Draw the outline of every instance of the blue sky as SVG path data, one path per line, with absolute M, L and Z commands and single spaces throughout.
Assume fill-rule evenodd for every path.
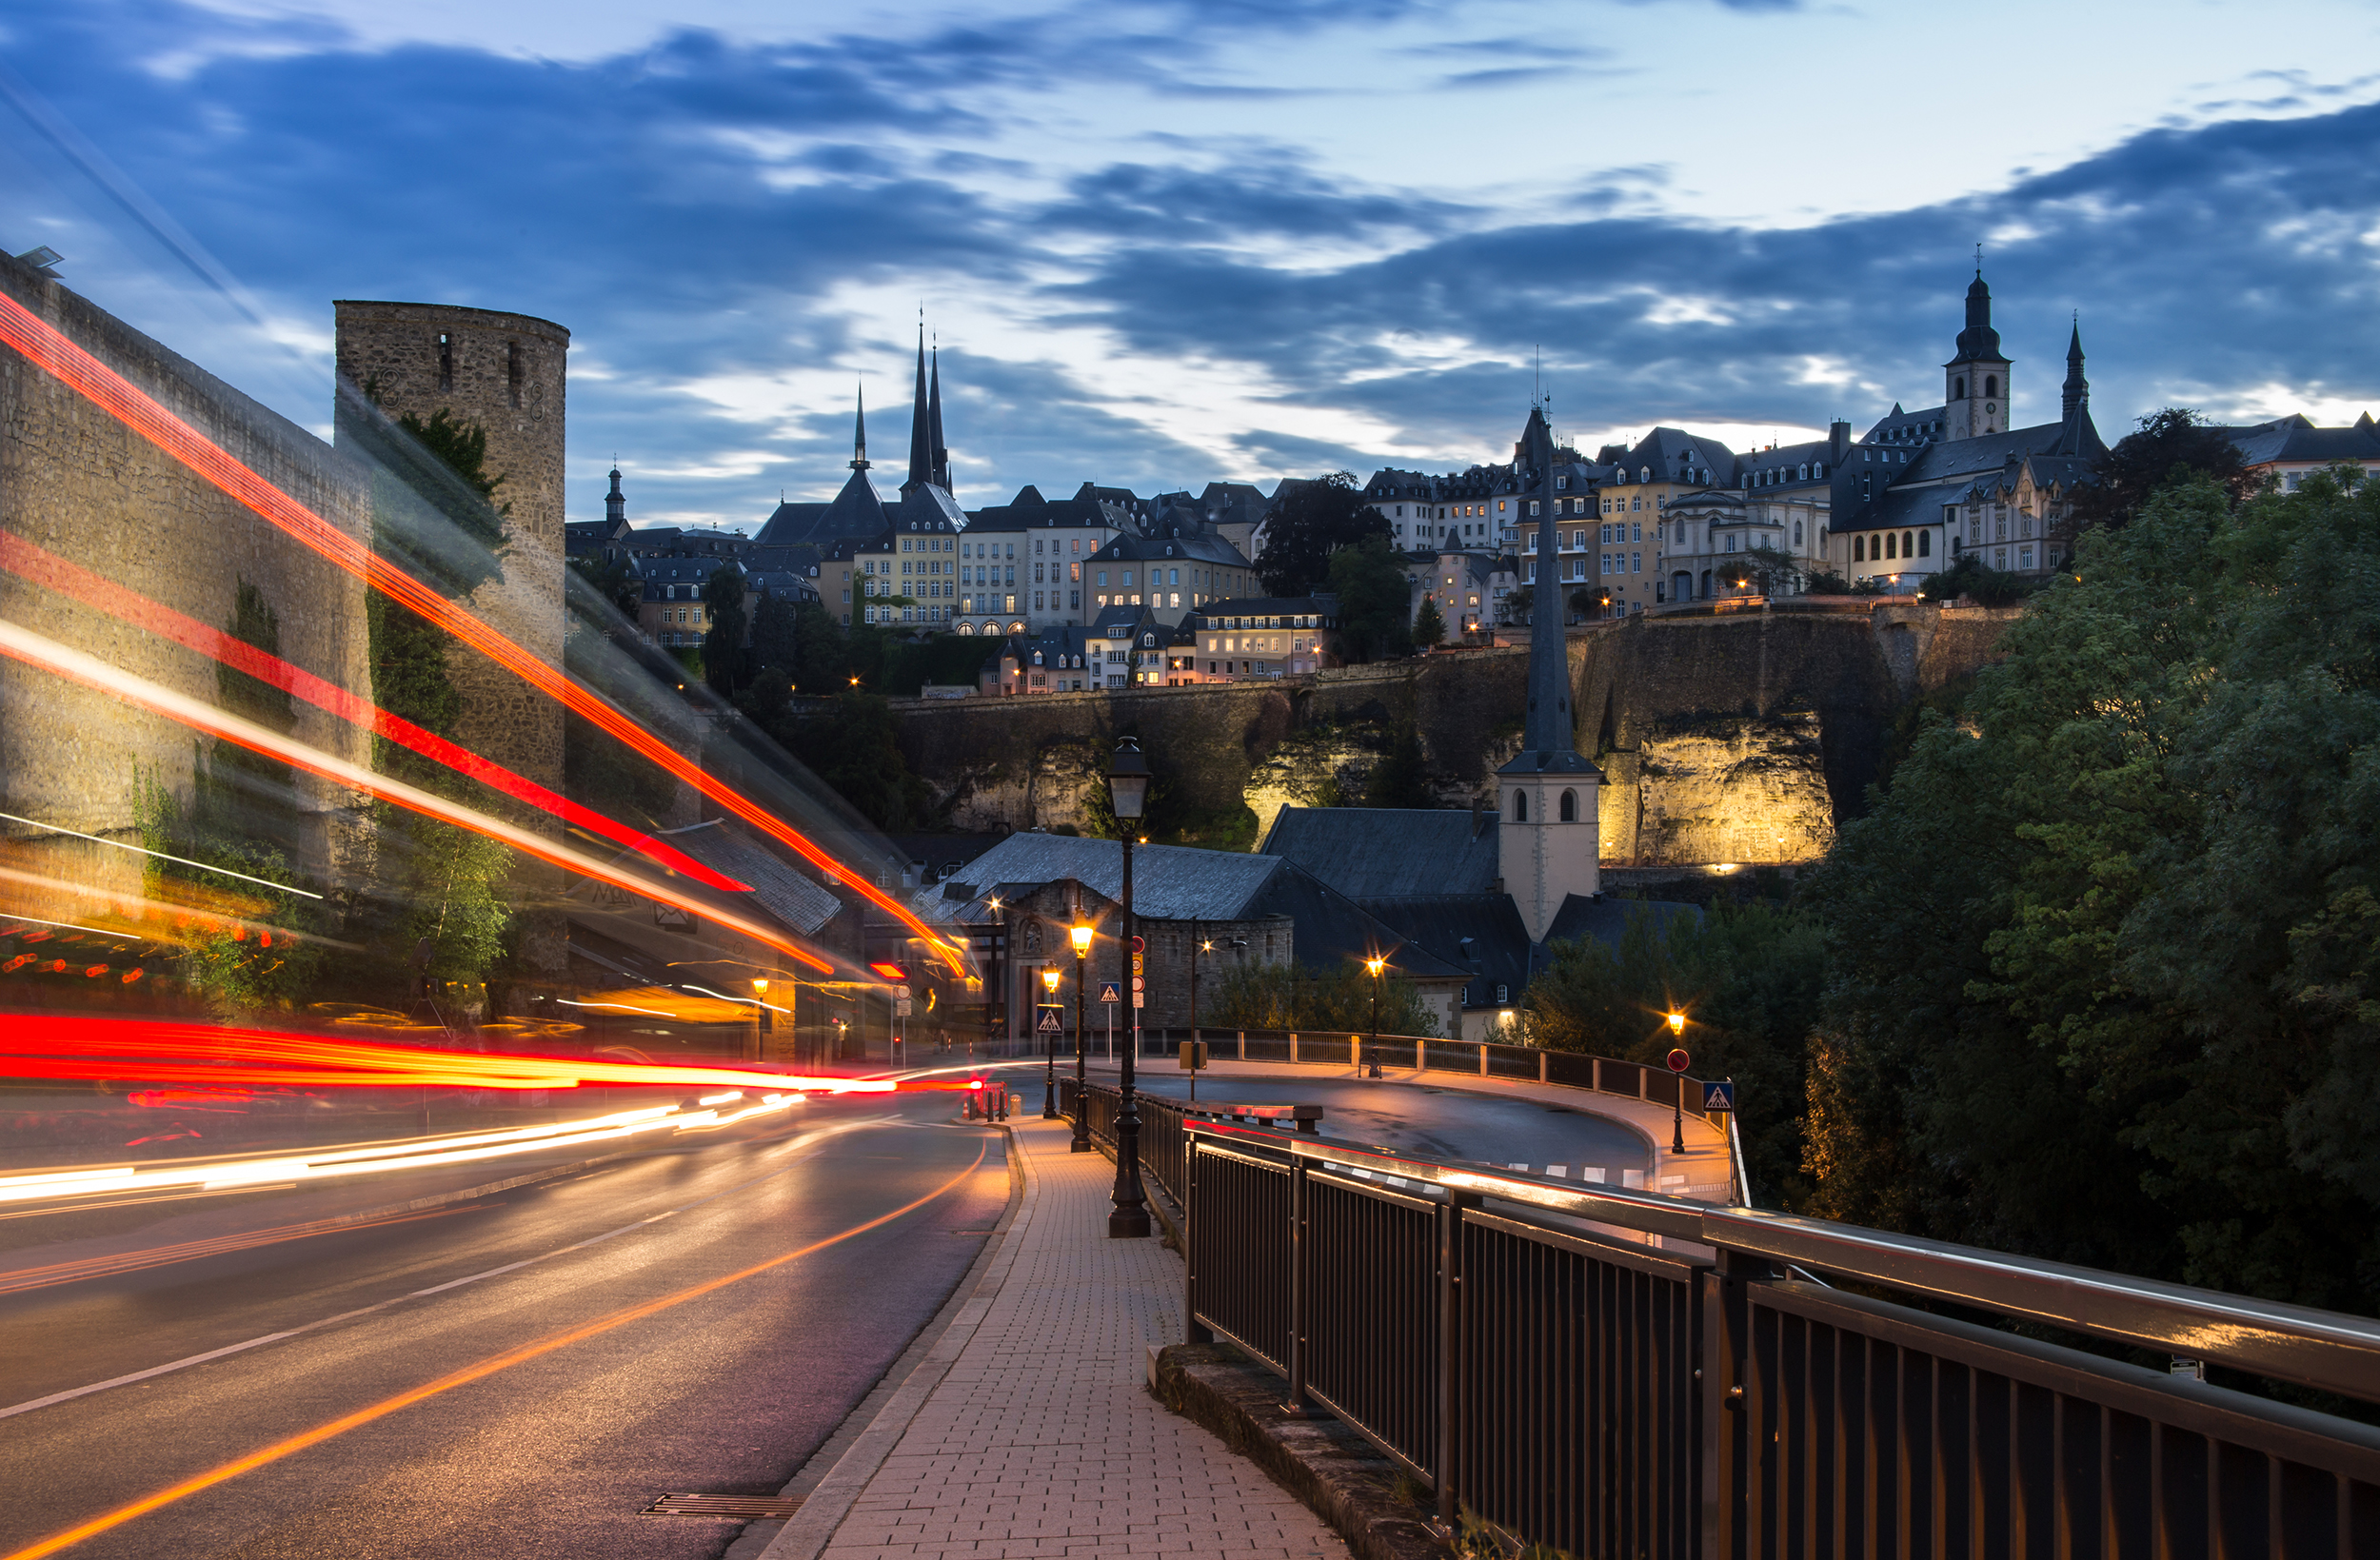
M 956 478 L 970 505 L 1095 480 L 1142 490 L 1393 464 L 1441 469 L 1508 453 L 1541 350 L 1558 425 L 1586 444 L 1676 423 L 1746 445 L 1936 397 L 1973 245 L 1983 242 L 2022 417 L 2053 417 L 2070 311 L 2080 309 L 2102 429 L 2174 402 L 2242 419 L 2302 409 L 2331 422 L 2380 405 L 2379 12 L 2369 0 L 1894 8 L 1774 0 L 1210 0 L 1204 4 L 758 4 L 416 0 L 0 0 L 0 245 L 61 250 L 69 283 L 302 423 L 326 422 L 332 297 L 410 298 L 524 310 L 572 328 L 570 512 L 593 518 L 616 449 L 638 520 L 756 523 L 779 494 L 825 497 L 846 473 L 852 388 L 864 379 L 877 418 L 872 452 L 898 481 L 917 307 L 940 334 Z

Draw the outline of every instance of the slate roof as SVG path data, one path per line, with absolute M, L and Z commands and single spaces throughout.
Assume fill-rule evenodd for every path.
M 1442 809 L 1288 808 L 1279 811 L 1259 852 L 1295 861 L 1323 882 L 1379 912 L 1376 900 L 1437 896 L 1485 894 L 1497 875 L 1497 837 L 1492 819 L 1477 824 L 1471 812 Z
M 1924 446 L 1905 470 L 1895 471 L 1894 485 L 1927 485 L 1993 472 L 2031 456 L 2064 455 L 2089 459 L 2106 451 L 2086 412 L 2073 425 L 2064 422 L 2045 424 L 1961 440 L 1939 442 Z
M 805 935 L 817 935 L 843 908 L 841 900 L 821 885 L 814 883 L 765 849 L 732 833 L 718 819 L 656 834 L 685 855 L 730 879 L 751 885 L 750 898 L 776 920 Z M 731 901 L 744 896 L 728 895 Z
M 2368 412 L 2354 425 L 2337 427 L 2320 427 L 2300 413 L 2261 425 L 2221 428 L 2240 450 L 2244 464 L 2251 466 L 2279 463 L 2372 462 L 2380 459 L 2380 429 Z
M 1730 486 L 1736 484 L 1736 456 L 1727 445 L 1716 440 L 1674 427 L 1656 426 L 1629 450 L 1619 466 L 1626 480 L 1636 480 L 1649 465 L 1655 482 L 1702 483 L 1699 473 L 1706 468 L 1711 473 L 1707 484 Z M 1694 476 L 1682 475 L 1692 469 Z

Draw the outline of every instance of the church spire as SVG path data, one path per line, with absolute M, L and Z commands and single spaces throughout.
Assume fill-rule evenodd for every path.
M 908 480 L 903 488 L 931 483 L 932 479 L 932 456 L 933 441 L 929 425 L 926 353 L 923 325 L 921 319 L 910 444 Z
M 625 523 L 625 496 L 622 489 L 622 474 L 616 464 L 616 456 L 615 463 L 609 473 L 610 488 L 605 500 L 607 525 L 615 527 Z
M 857 409 L 855 423 L 855 454 L 849 464 L 854 471 L 865 471 L 871 464 L 867 457 L 864 420 L 864 395 L 863 386 L 857 393 Z
M 2067 359 L 2068 372 L 2063 387 L 2062 404 L 2062 421 L 2071 423 L 2088 405 L 2089 385 L 2084 370 L 2085 357 L 2079 339 L 2078 309 L 2075 313 Z
M 939 379 L 938 345 L 932 352 L 930 373 L 930 410 L 929 415 L 932 483 L 946 491 L 951 489 L 947 449 L 944 439 Z

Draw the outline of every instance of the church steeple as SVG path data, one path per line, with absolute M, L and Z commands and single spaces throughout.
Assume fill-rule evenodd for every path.
M 1573 729 L 1563 588 L 1558 577 L 1553 437 L 1540 406 L 1533 405 L 1517 451 L 1536 516 L 1532 621 L 1522 751 L 1497 772 L 1500 794 L 1499 871 L 1532 941 L 1542 941 L 1571 896 L 1592 896 L 1599 890 L 1599 771 L 1577 751 Z
M 923 326 L 921 321 L 920 328 L 907 480 L 902 490 L 931 483 L 933 478 L 932 460 L 933 439 L 929 424 L 926 354 Z
M 2062 389 L 2061 422 L 2070 423 L 2088 406 L 2089 385 L 2084 370 L 2085 357 L 2079 339 L 2078 310 L 2075 315 L 2067 357 L 2068 372 Z
M 863 387 L 858 391 L 855 424 L 855 454 L 849 464 L 853 471 L 865 471 L 871 464 L 867 457 L 864 420 L 864 398 Z
M 1956 338 L 1954 358 L 1944 365 L 1946 437 L 1953 441 L 2005 431 L 2010 425 L 2011 366 L 1991 318 L 1992 296 L 1982 276 L 1979 245 L 1975 274 L 1966 296 L 1966 326 Z
M 929 417 L 932 482 L 946 492 L 951 490 L 947 447 L 944 439 L 939 379 L 939 353 L 937 345 L 931 355 L 930 379 L 930 406 Z
M 607 526 L 614 527 L 625 523 L 625 496 L 622 489 L 622 474 L 616 464 L 609 473 L 610 488 L 605 500 Z

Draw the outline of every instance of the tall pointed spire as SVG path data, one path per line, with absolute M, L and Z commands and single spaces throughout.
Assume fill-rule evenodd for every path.
M 921 319 L 910 444 L 908 478 L 903 489 L 932 482 L 932 440 L 928 418 L 926 354 L 923 325 Z
M 854 471 L 865 471 L 871 464 L 867 457 L 864 420 L 864 395 L 863 386 L 857 391 L 857 409 L 855 423 L 855 454 L 849 464 Z
M 2061 420 L 2070 423 L 2088 405 L 2089 385 L 2084 370 L 2085 357 L 2079 339 L 2079 318 L 2076 310 L 2067 357 L 2068 372 L 2063 387 Z
M 1540 407 L 1533 405 L 1520 443 L 1528 481 L 1539 491 L 1537 524 L 1537 570 L 1532 611 L 1531 652 L 1527 681 L 1528 701 L 1522 753 L 1514 760 L 1534 770 L 1581 768 L 1586 764 L 1577 752 L 1572 728 L 1565 623 L 1566 613 L 1556 561 L 1558 555 L 1555 515 L 1552 432 Z
M 932 352 L 930 373 L 930 408 L 929 415 L 932 482 L 946 491 L 951 489 L 947 449 L 944 438 L 939 381 L 938 344 Z

